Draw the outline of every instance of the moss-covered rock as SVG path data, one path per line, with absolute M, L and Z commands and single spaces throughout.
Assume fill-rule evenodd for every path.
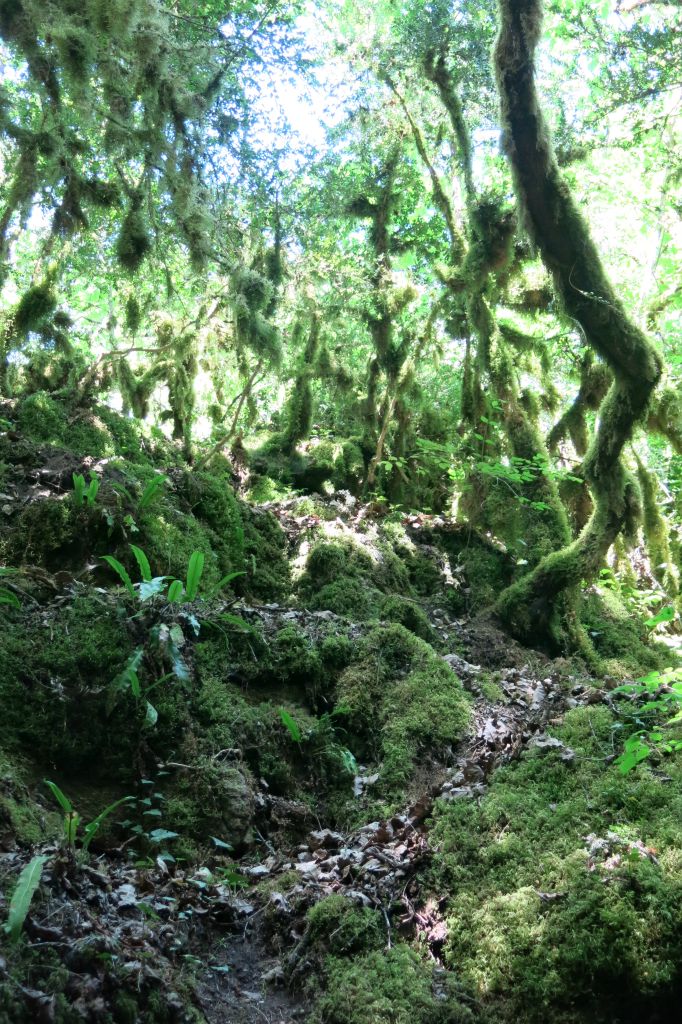
M 244 766 L 226 763 L 211 757 L 203 756 L 196 759 L 187 770 L 182 770 L 166 795 L 163 813 L 164 826 L 178 833 L 180 845 L 189 843 L 189 850 L 196 844 L 210 849 L 212 836 L 228 844 L 235 850 L 241 850 L 251 845 L 255 808 L 253 781 Z
M 462 736 L 469 721 L 469 701 L 459 681 L 448 665 L 438 657 L 430 646 L 400 625 L 378 627 L 370 633 L 360 646 L 358 660 L 342 673 L 336 688 L 336 700 L 339 717 L 347 724 L 351 748 L 361 757 L 371 756 L 382 762 L 382 785 L 388 789 L 404 785 L 411 775 L 420 756 L 442 752 Z
M 423 609 L 414 601 L 396 595 L 392 595 L 385 598 L 380 604 L 380 616 L 382 620 L 400 624 L 416 635 L 427 641 L 433 641 L 435 634 Z

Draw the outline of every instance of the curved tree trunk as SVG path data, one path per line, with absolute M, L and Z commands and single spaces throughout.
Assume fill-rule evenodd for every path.
M 575 614 L 569 599 L 581 580 L 595 577 L 611 544 L 621 531 L 631 529 L 640 514 L 640 497 L 636 482 L 623 466 L 621 454 L 637 423 L 643 419 L 661 374 L 661 358 L 642 331 L 628 318 L 607 277 L 588 229 L 558 168 L 536 92 L 534 80 L 534 54 L 541 33 L 542 0 L 499 0 L 501 21 L 494 57 L 500 98 L 505 147 L 512 167 L 517 195 L 526 215 L 527 225 L 553 278 L 568 315 L 579 323 L 590 346 L 609 364 L 615 379 L 599 410 L 599 427 L 584 460 L 583 472 L 594 498 L 594 512 L 578 540 L 543 559 L 535 569 L 502 594 L 497 609 L 516 636 L 525 641 L 563 644 Z

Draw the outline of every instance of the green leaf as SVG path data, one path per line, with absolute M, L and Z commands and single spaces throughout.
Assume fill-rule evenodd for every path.
M 94 506 L 100 485 L 99 478 L 93 473 L 91 476 L 91 480 L 86 492 L 87 505 L 90 507 Z
M 222 849 L 230 851 L 234 848 L 229 844 L 216 837 L 210 836 L 212 841 L 218 849 Z
M 219 620 L 242 630 L 253 634 L 257 634 L 257 630 L 251 625 L 240 617 L 227 613 L 222 613 L 219 617 L 218 615 Z
M 148 507 L 163 488 L 168 479 L 165 475 L 157 475 L 146 486 L 138 503 L 138 509 L 142 510 Z
M 168 578 L 167 576 L 160 576 L 152 579 L 142 581 L 138 586 L 139 595 L 142 602 L 146 601 L 161 593 L 165 587 L 165 583 Z
M 5 588 L 0 588 L 0 605 L 8 605 L 12 607 L 20 609 L 21 607 L 21 603 L 15 594 Z
M 203 571 L 205 558 L 204 553 L 197 550 L 192 553 L 189 560 L 187 575 L 186 590 L 187 599 L 190 603 L 197 597 L 199 586 Z
M 103 560 L 116 572 L 130 595 L 134 599 L 135 597 L 135 590 L 129 575 L 123 564 L 114 557 L 110 555 L 102 556 Z
M 48 858 L 44 856 L 36 856 L 24 867 L 20 875 L 10 903 L 8 919 L 3 928 L 13 941 L 19 937 L 28 913 L 32 899 L 40 882 L 44 865 Z
M 146 711 L 145 722 L 152 727 L 156 725 L 158 721 L 158 712 L 156 708 L 148 701 L 146 703 Z
M 155 829 L 149 833 L 149 839 L 155 843 L 159 843 L 165 840 L 169 840 L 177 838 L 179 834 L 175 832 L 164 829 Z
M 73 813 L 73 806 L 68 798 L 56 783 L 45 779 L 44 784 L 50 789 L 58 803 L 67 814 Z
M 178 603 L 182 600 L 183 592 L 183 584 L 178 580 L 174 580 L 169 587 L 167 597 L 168 603 Z
M 225 575 L 211 591 L 209 596 L 213 596 L 230 583 L 236 578 L 240 576 L 246 575 L 245 571 L 236 571 Z
M 130 669 L 127 674 L 128 679 L 132 693 L 137 699 L 141 699 L 141 687 L 139 678 L 136 671 L 134 669 Z
M 148 582 L 152 580 L 152 574 L 149 562 L 146 555 L 142 549 L 134 544 L 130 544 L 130 547 L 137 562 L 139 567 L 142 580 Z
M 676 613 L 674 607 L 664 607 L 654 616 L 644 621 L 644 625 L 651 630 L 661 623 L 673 621 Z
M 299 727 L 297 723 L 289 713 L 283 708 L 279 708 L 280 719 L 288 731 L 291 737 L 295 742 L 300 743 L 302 739 L 302 735 Z
M 130 796 L 125 796 L 109 805 L 91 822 L 84 826 L 85 835 L 83 843 L 83 851 L 87 851 L 92 840 L 99 830 L 104 820 L 117 808 L 125 803 L 134 801 L 134 797 Z

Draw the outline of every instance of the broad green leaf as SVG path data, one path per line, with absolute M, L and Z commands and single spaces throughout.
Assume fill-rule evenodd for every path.
M 28 913 L 32 899 L 41 879 L 44 865 L 48 858 L 44 856 L 36 856 L 24 867 L 20 875 L 10 903 L 8 919 L 3 928 L 13 941 L 19 937 Z
M 211 591 L 210 596 L 214 595 L 238 577 L 246 575 L 245 571 L 236 571 L 225 575 Z
M 291 737 L 295 742 L 300 743 L 302 739 L 302 735 L 299 727 L 295 719 L 283 708 L 279 708 L 280 719 L 288 731 Z
M 149 838 L 152 842 L 156 843 L 177 838 L 179 834 L 175 832 L 164 829 L 155 829 L 149 833 Z
M 120 561 L 110 555 L 102 556 L 103 560 L 116 572 L 130 595 L 134 599 L 135 597 L 135 590 L 133 584 L 127 571 Z
M 165 586 L 168 576 L 161 576 L 151 579 L 142 581 L 138 586 L 139 595 L 142 602 L 149 600 L 162 592 Z
M 644 625 L 651 630 L 661 623 L 672 621 L 675 617 L 676 613 L 674 607 L 664 607 L 654 616 L 644 621 Z
M 218 617 L 219 620 L 244 631 L 256 634 L 257 630 L 247 622 L 238 616 L 233 615 L 229 613 L 223 613 Z
M 179 603 L 182 599 L 184 591 L 182 583 L 178 580 L 174 580 L 169 587 L 167 598 L 169 603 Z
M 44 783 L 51 791 L 57 801 L 65 812 L 65 813 L 69 814 L 73 812 L 73 806 L 68 798 L 56 783 L 45 779 Z
M 152 574 L 149 562 L 146 555 L 142 549 L 134 544 L 130 544 L 130 547 L 137 562 L 139 567 L 141 576 L 143 581 L 148 582 L 152 580 Z
M 218 849 L 231 850 L 234 848 L 229 844 L 216 837 L 210 836 L 211 840 Z
M 135 670 L 131 669 L 127 673 L 132 693 L 137 699 L 141 699 L 141 687 L 139 678 Z
M 148 701 L 146 703 L 146 711 L 145 722 L 152 727 L 156 725 L 158 720 L 158 712 L 156 708 Z
M 163 488 L 168 479 L 166 476 L 160 475 L 154 477 L 146 486 L 138 503 L 138 509 L 142 510 L 148 507 Z
M 0 605 L 4 604 L 15 608 L 20 609 L 22 604 L 14 593 L 5 588 L 0 588 Z
M 199 586 L 203 571 L 205 558 L 204 553 L 197 550 L 192 553 L 189 560 L 186 587 L 187 600 L 191 602 L 197 597 Z

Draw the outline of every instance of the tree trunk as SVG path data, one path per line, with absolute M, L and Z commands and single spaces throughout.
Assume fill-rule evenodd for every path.
M 529 231 L 539 249 L 568 315 L 580 324 L 589 345 L 609 364 L 615 379 L 599 409 L 599 427 L 584 459 L 583 474 L 593 494 L 594 512 L 577 540 L 543 559 L 535 570 L 507 589 L 498 600 L 498 611 L 515 635 L 526 642 L 563 645 L 575 619 L 575 603 L 570 599 L 581 580 L 591 580 L 599 571 L 607 551 L 621 531 L 631 529 L 641 513 L 638 484 L 622 463 L 623 446 L 630 440 L 635 425 L 644 418 L 661 374 L 661 358 L 642 331 L 628 318 L 607 277 L 589 231 L 558 168 L 536 92 L 534 80 L 534 54 L 541 32 L 542 0 L 499 0 L 501 21 L 494 56 L 500 99 L 505 148 L 512 167 L 518 200 L 524 210 Z

